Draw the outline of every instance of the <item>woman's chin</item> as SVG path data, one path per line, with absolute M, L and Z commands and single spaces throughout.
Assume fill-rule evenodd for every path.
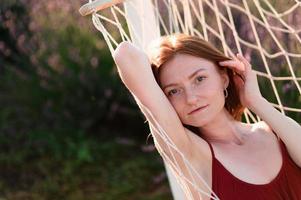
M 203 119 L 201 120 L 196 120 L 198 121 L 194 120 L 196 121 L 191 121 L 188 123 L 186 123 L 187 125 L 195 127 L 202 127 L 206 125 L 207 123 L 208 125 L 209 119 Z

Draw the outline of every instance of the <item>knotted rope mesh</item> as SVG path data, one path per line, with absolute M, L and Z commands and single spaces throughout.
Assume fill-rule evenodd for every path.
M 128 0 L 123 3 L 111 6 L 103 10 L 93 12 L 92 17 L 93 24 L 102 34 L 112 54 L 120 41 L 131 41 L 145 49 L 149 41 L 161 35 L 167 35 L 179 32 L 198 36 L 212 43 L 224 52 L 228 57 L 240 53 L 250 60 L 253 68 L 257 74 L 260 88 L 263 95 L 271 104 L 285 114 L 295 118 L 301 118 L 301 109 L 297 107 L 301 101 L 301 69 L 300 65 L 301 51 L 301 1 L 296 1 L 239 0 Z M 201 199 L 205 196 L 218 199 L 210 187 L 192 166 L 157 122 L 150 111 L 135 98 L 139 106 L 147 117 L 156 147 L 166 164 L 171 170 L 179 183 L 187 199 Z M 244 118 L 247 123 L 255 122 L 260 120 L 255 114 L 245 109 Z M 159 145 L 158 139 L 162 140 L 169 146 L 171 154 L 166 154 Z M 188 172 L 184 174 L 174 154 L 182 159 Z

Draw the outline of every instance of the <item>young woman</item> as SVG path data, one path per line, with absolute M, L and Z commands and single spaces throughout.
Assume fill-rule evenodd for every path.
M 123 82 L 135 98 L 142 111 L 150 122 L 155 119 L 190 163 L 211 187 L 215 194 L 222 200 L 234 200 L 238 199 L 251 200 L 301 200 L 301 126 L 290 118 L 280 113 L 262 97 L 258 85 L 256 75 L 247 60 L 241 54 L 231 60 L 207 42 L 197 37 L 183 34 L 175 34 L 160 38 L 151 48 L 148 55 L 128 42 L 121 43 L 117 48 L 113 56 L 118 68 L 119 74 Z M 258 115 L 263 121 L 253 124 L 241 123 L 241 116 L 245 106 Z M 159 145 L 166 154 L 171 157 L 169 149 L 162 139 L 158 139 Z M 176 158 L 184 174 L 189 178 L 189 174 L 178 154 Z M 208 191 L 202 182 L 196 182 L 197 186 L 204 191 Z M 196 190 L 190 186 L 194 199 L 199 199 Z M 151 116 L 142 108 L 145 107 L 151 112 Z M 201 199 L 210 199 L 204 195 Z M 157 133 L 152 130 L 153 135 Z

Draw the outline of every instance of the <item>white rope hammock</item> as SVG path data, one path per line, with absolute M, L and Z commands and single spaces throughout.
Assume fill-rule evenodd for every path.
M 251 63 L 259 78 L 265 81 L 265 85 L 260 85 L 261 89 L 273 91 L 274 97 L 265 97 L 269 99 L 275 99 L 276 103 L 270 103 L 284 114 L 287 112 L 301 113 L 301 108 L 297 108 L 287 105 L 283 101 L 285 93 L 279 89 L 279 85 L 285 85 L 284 90 L 289 90 L 299 94 L 299 103 L 301 99 L 301 71 L 300 67 L 301 49 L 301 2 L 296 0 L 292 1 L 285 1 L 285 5 L 280 9 L 267 0 L 256 0 L 250 1 L 242 0 L 117 0 L 91 0 L 81 8 L 79 12 L 83 15 L 92 14 L 92 20 L 94 25 L 102 34 L 112 54 L 120 41 L 130 41 L 145 50 L 150 41 L 164 35 L 180 32 L 198 36 L 219 46 L 226 55 L 243 54 L 251 59 Z M 152 116 L 152 113 L 135 98 L 139 106 L 147 116 L 156 148 L 164 160 L 173 195 L 175 200 L 190 199 L 201 199 L 205 198 L 219 199 L 204 180 L 192 166 Z M 244 115 L 247 123 L 256 122 L 261 120 L 255 115 L 245 108 Z M 184 175 L 177 162 L 175 156 L 172 152 L 176 152 L 182 159 L 189 173 Z M 167 156 L 158 143 L 158 139 L 162 140 L 169 146 L 172 157 Z M 281 70 L 287 72 L 287 76 L 279 75 Z M 270 66 L 278 66 L 273 68 Z

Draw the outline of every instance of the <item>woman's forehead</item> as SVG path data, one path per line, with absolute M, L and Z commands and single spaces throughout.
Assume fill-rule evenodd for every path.
M 213 72 L 217 72 L 215 70 L 216 66 L 213 62 L 206 59 L 194 56 L 182 54 L 179 54 L 169 61 L 163 65 L 161 70 L 160 71 L 160 77 L 163 82 L 166 79 L 172 79 L 188 77 L 194 72 L 199 69 L 203 69 L 201 71 Z

